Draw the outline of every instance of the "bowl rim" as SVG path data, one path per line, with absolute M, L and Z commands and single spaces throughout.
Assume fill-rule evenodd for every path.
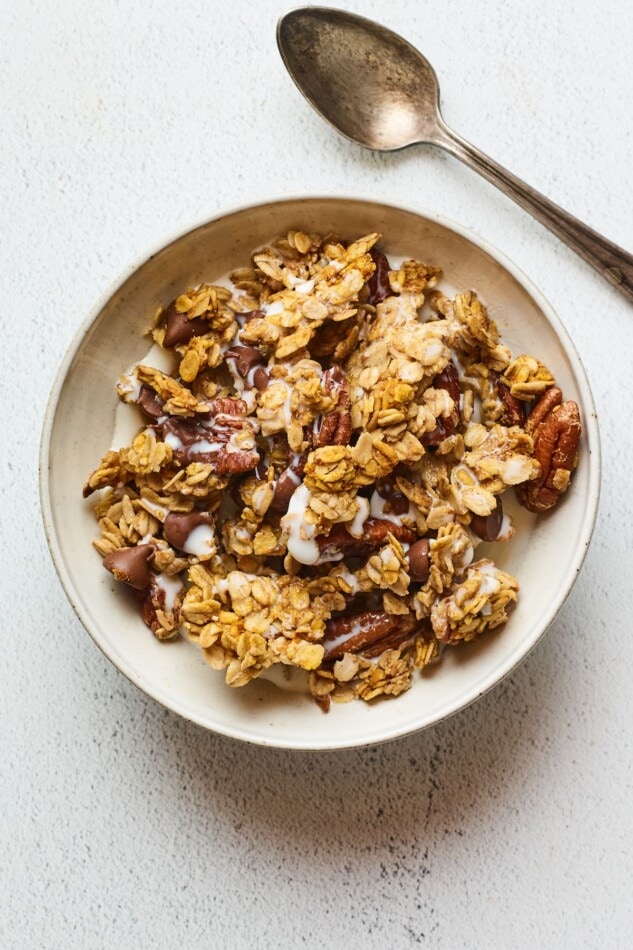
M 193 224 L 178 229 L 143 253 L 137 254 L 134 260 L 99 296 L 71 338 L 54 377 L 44 416 L 39 447 L 39 494 L 44 531 L 53 563 L 65 594 L 78 619 L 95 644 L 119 672 L 151 698 L 172 712 L 208 731 L 257 746 L 302 751 L 333 751 L 367 747 L 414 734 L 441 722 L 470 705 L 504 680 L 532 651 L 546 633 L 571 592 L 585 559 L 596 522 L 601 488 L 601 445 L 595 402 L 583 363 L 572 339 L 550 302 L 527 274 L 505 253 L 470 229 L 439 213 L 415 204 L 382 199 L 370 194 L 318 193 L 279 193 L 247 200 L 196 220 Z M 251 729 L 209 724 L 203 717 L 194 714 L 172 698 L 168 691 L 155 687 L 111 653 L 101 640 L 98 630 L 84 613 L 76 598 L 73 580 L 64 562 L 53 525 L 49 478 L 51 437 L 58 403 L 70 367 L 78 352 L 86 334 L 109 301 L 137 271 L 159 253 L 197 229 L 244 211 L 273 204 L 329 200 L 376 205 L 412 214 L 434 222 L 472 243 L 508 271 L 533 300 L 557 334 L 572 365 L 582 400 L 587 408 L 583 424 L 588 446 L 588 496 L 578 546 L 561 584 L 560 592 L 541 624 L 504 663 L 461 697 L 436 713 L 421 720 L 417 725 L 373 730 L 360 740 L 332 740 L 325 743 L 260 737 Z

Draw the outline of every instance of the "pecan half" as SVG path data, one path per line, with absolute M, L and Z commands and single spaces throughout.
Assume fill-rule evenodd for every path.
M 322 554 L 332 555 L 340 552 L 345 556 L 367 556 L 377 549 L 386 541 L 388 534 L 392 534 L 399 542 L 411 544 L 416 541 L 416 533 L 403 525 L 386 520 L 369 518 L 363 524 L 363 535 L 359 538 L 352 536 L 343 525 L 339 524 L 334 525 L 328 536 L 317 538 L 317 543 Z
M 525 419 L 524 412 L 524 404 L 513 395 L 508 387 L 499 380 L 497 383 L 497 393 L 504 407 L 503 412 L 499 420 L 504 426 L 518 426 L 523 427 Z
M 534 405 L 529 415 L 525 425 L 525 429 L 529 434 L 533 435 L 541 424 L 545 421 L 547 417 L 556 407 L 561 405 L 562 401 L 562 392 L 559 387 L 553 386 L 544 393 L 541 397 Z
M 406 643 L 421 632 L 422 625 L 418 622 L 415 628 L 409 630 L 408 625 L 402 624 L 391 632 L 379 640 L 374 642 L 361 650 L 362 656 L 371 659 L 379 656 L 387 650 L 396 649 L 400 648 Z
M 331 618 L 326 624 L 324 637 L 322 644 L 325 650 L 323 661 L 338 659 L 346 653 L 357 653 L 361 651 L 367 655 L 367 649 L 385 639 L 389 642 L 378 653 L 374 652 L 368 655 L 378 655 L 395 643 L 399 644 L 411 636 L 420 623 L 413 614 L 401 615 L 392 615 L 380 610 L 377 610 Z
M 334 365 L 324 373 L 324 387 L 326 392 L 336 400 L 336 408 L 322 417 L 320 424 L 315 429 L 313 444 L 315 448 L 331 445 L 348 445 L 352 434 L 351 406 L 346 375 L 340 367 Z
M 537 513 L 543 512 L 553 507 L 569 485 L 571 474 L 578 462 L 578 447 L 581 434 L 581 423 L 578 405 L 573 401 L 562 402 L 562 391 L 556 387 L 552 387 L 543 394 L 530 413 L 525 427 L 527 432 L 533 436 L 534 442 L 533 456 L 539 463 L 541 471 L 540 477 L 516 486 L 515 491 L 520 504 L 528 510 Z

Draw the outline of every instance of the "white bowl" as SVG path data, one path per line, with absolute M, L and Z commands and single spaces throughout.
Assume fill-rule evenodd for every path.
M 542 636 L 566 598 L 582 565 L 595 521 L 600 481 L 599 440 L 594 405 L 585 372 L 565 328 L 537 288 L 505 257 L 471 233 L 436 216 L 363 198 L 327 197 L 294 197 L 266 201 L 225 213 L 176 238 L 126 274 L 122 282 L 100 302 L 79 329 L 58 372 L 46 414 L 41 447 L 41 494 L 44 522 L 52 556 L 70 602 L 90 635 L 115 666 L 150 696 L 177 713 L 213 731 L 258 744 L 297 749 L 333 749 L 367 745 L 399 737 L 428 726 L 463 708 L 495 685 L 523 659 Z M 90 503 L 82 500 L 82 484 L 111 442 L 118 399 L 115 390 L 116 377 L 148 351 L 143 331 L 157 306 L 167 304 L 183 289 L 214 278 L 247 261 L 254 248 L 291 229 L 337 233 L 349 239 L 378 229 L 387 254 L 411 256 L 443 267 L 447 289 L 477 289 L 514 355 L 525 352 L 539 356 L 553 372 L 566 397 L 579 402 L 583 423 L 581 458 L 570 489 L 555 510 L 538 518 L 517 507 L 517 535 L 508 545 L 495 545 L 494 560 L 517 575 L 521 586 L 519 601 L 506 626 L 469 644 L 445 651 L 442 663 L 423 675 L 416 673 L 412 689 L 395 700 L 337 705 L 325 716 L 309 696 L 257 680 L 241 689 L 226 688 L 222 675 L 208 667 L 198 647 L 185 639 L 159 643 L 143 623 L 128 591 L 115 583 L 90 545 L 97 529 Z

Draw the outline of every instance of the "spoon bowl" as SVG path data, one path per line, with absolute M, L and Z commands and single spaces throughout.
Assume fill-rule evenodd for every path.
M 403 38 L 373 21 L 341 11 L 315 7 L 291 11 L 279 21 L 277 33 L 278 46 L 285 65 L 300 90 L 319 114 L 347 138 L 371 150 L 394 151 L 423 141 L 434 142 L 442 123 L 439 112 L 439 87 L 435 72 L 424 56 Z
M 439 107 L 439 88 L 436 74 L 427 59 L 407 41 L 382 25 L 349 12 L 319 7 L 306 7 L 291 11 L 280 19 L 277 30 L 277 41 L 283 61 L 297 86 L 316 111 L 345 137 L 367 149 L 393 151 L 418 143 L 431 143 L 443 148 L 475 170 L 532 214 L 633 302 L 633 256 L 596 232 L 529 186 L 451 130 L 442 119 Z

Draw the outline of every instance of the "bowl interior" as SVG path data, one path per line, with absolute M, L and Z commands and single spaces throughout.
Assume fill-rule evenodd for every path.
M 444 718 L 486 691 L 524 657 L 548 626 L 569 591 L 582 562 L 594 522 L 599 480 L 599 444 L 593 404 L 583 369 L 563 327 L 536 289 L 509 263 L 481 246 L 477 239 L 431 217 L 381 203 L 341 198 L 308 198 L 270 202 L 224 215 L 178 238 L 137 268 L 101 307 L 76 340 L 53 393 L 44 432 L 42 488 L 44 516 L 51 547 L 65 590 L 86 628 L 113 663 L 143 690 L 170 708 L 212 730 L 258 743 L 297 748 L 334 748 L 368 744 L 411 732 Z M 495 562 L 519 576 L 520 600 L 506 627 L 471 644 L 447 651 L 440 665 L 414 680 L 414 688 L 396 700 L 334 706 L 325 716 L 307 695 L 259 679 L 241 690 L 225 687 L 222 674 L 209 669 L 196 645 L 182 639 L 173 643 L 158 643 L 142 622 L 130 594 L 106 573 L 90 544 L 97 531 L 90 502 L 82 501 L 81 486 L 111 442 L 118 399 L 114 388 L 118 375 L 146 354 L 150 344 L 142 334 L 155 310 L 188 287 L 213 279 L 247 262 L 254 248 L 291 229 L 334 233 L 350 239 L 378 229 L 387 254 L 411 256 L 442 267 L 446 277 L 440 285 L 448 291 L 477 289 L 515 356 L 524 351 L 540 357 L 554 373 L 565 397 L 578 401 L 584 422 L 581 459 L 570 490 L 554 513 L 537 518 L 517 507 L 507 506 L 517 517 L 517 534 L 509 544 L 490 545 Z

